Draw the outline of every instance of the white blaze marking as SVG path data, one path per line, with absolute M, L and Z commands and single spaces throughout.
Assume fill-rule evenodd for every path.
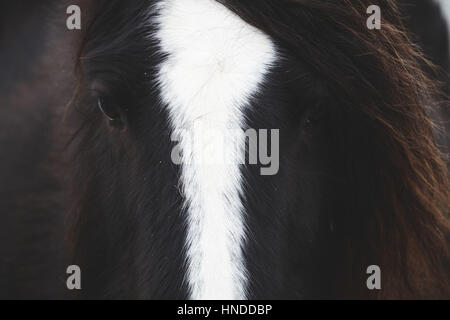
M 179 136 L 179 142 L 182 152 L 182 170 L 181 180 L 188 225 L 186 244 L 187 248 L 188 270 L 187 278 L 191 299 L 245 299 L 247 281 L 246 268 L 242 250 L 246 236 L 243 207 L 241 202 L 242 178 L 238 161 L 213 164 L 195 161 L 199 152 L 213 157 L 225 153 L 228 158 L 237 159 L 238 155 L 232 144 L 243 145 L 245 140 L 241 136 L 231 135 L 219 143 L 217 137 L 201 136 L 202 132 L 214 130 L 227 133 L 232 128 L 245 128 L 244 112 L 250 99 L 258 89 L 276 56 L 274 45 L 268 36 L 251 26 L 220 4 L 213 0 L 163 0 L 158 6 L 158 30 L 155 37 L 160 41 L 161 51 L 169 56 L 160 66 L 159 81 L 163 101 L 167 104 L 173 133 Z M 194 143 L 184 133 L 189 129 Z

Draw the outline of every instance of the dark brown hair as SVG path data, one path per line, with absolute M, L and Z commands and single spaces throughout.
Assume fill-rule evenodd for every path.
M 326 82 L 341 106 L 353 121 L 341 125 L 348 127 L 344 138 L 347 158 L 343 163 L 347 188 L 341 194 L 347 210 L 346 216 L 335 219 L 341 245 L 338 252 L 341 256 L 336 277 L 336 296 L 346 297 L 399 298 L 417 298 L 450 297 L 449 230 L 449 184 L 445 156 L 437 146 L 438 124 L 432 120 L 444 100 L 436 84 L 428 78 L 420 66 L 431 65 L 411 42 L 400 20 L 396 1 L 390 0 L 371 1 L 363 0 L 290 0 L 280 7 L 265 1 L 262 6 L 274 6 L 269 10 L 255 9 L 240 2 L 227 0 L 222 2 L 246 20 L 271 36 L 281 45 L 309 65 Z M 383 290 L 368 294 L 360 269 L 371 264 L 381 264 Z M 382 30 L 370 30 L 366 27 L 367 9 L 372 4 L 380 5 L 382 15 Z

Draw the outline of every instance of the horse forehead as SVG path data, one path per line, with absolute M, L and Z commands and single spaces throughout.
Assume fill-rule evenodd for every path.
M 159 3 L 158 16 L 158 22 L 160 29 L 158 33 L 159 38 L 164 46 L 172 51 L 189 50 L 195 51 L 202 58 L 207 57 L 211 58 L 224 57 L 231 52 L 235 55 L 241 52 L 245 53 L 249 50 L 262 49 L 268 50 L 263 46 L 267 45 L 262 38 L 262 32 L 251 26 L 216 0 L 164 0 Z
M 246 96 L 256 89 L 252 84 L 259 83 L 268 66 L 273 62 L 275 49 L 272 41 L 267 35 L 250 25 L 220 3 L 214 0 L 167 0 L 159 3 L 156 36 L 164 53 L 168 55 L 168 61 L 160 72 L 172 80 L 172 84 L 181 86 L 175 90 L 181 100 L 195 100 L 195 97 L 207 101 L 212 98 L 208 95 L 214 90 L 215 99 L 220 100 L 234 98 L 240 100 L 236 95 Z M 187 81 L 176 81 L 176 79 L 184 79 Z

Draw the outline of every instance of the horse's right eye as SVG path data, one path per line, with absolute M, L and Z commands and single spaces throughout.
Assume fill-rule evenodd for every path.
M 97 104 L 102 113 L 106 116 L 109 121 L 110 125 L 114 127 L 119 129 L 123 129 L 124 127 L 124 120 L 122 119 L 122 115 L 120 111 L 120 107 L 116 103 L 112 102 L 107 99 L 100 97 L 97 100 Z

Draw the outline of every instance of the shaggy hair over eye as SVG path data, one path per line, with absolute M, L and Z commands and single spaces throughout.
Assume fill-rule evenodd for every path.
M 283 6 L 276 1 L 265 1 L 249 4 L 236 0 L 219 0 L 251 24 L 262 30 L 306 64 L 325 81 L 347 116 L 346 122 L 342 124 L 346 158 L 343 165 L 346 188 L 342 193 L 346 215 L 335 218 L 341 256 L 336 288 L 338 296 L 363 297 L 368 294 L 359 275 L 363 267 L 379 261 L 383 274 L 383 289 L 369 295 L 377 298 L 450 297 L 449 222 L 449 183 L 445 157 L 437 146 L 438 125 L 433 119 L 446 97 L 442 97 L 435 83 L 428 78 L 420 66 L 430 64 L 411 42 L 400 20 L 396 0 L 369 0 L 283 0 Z M 367 30 L 367 8 L 373 4 L 379 5 L 382 13 L 382 30 Z

